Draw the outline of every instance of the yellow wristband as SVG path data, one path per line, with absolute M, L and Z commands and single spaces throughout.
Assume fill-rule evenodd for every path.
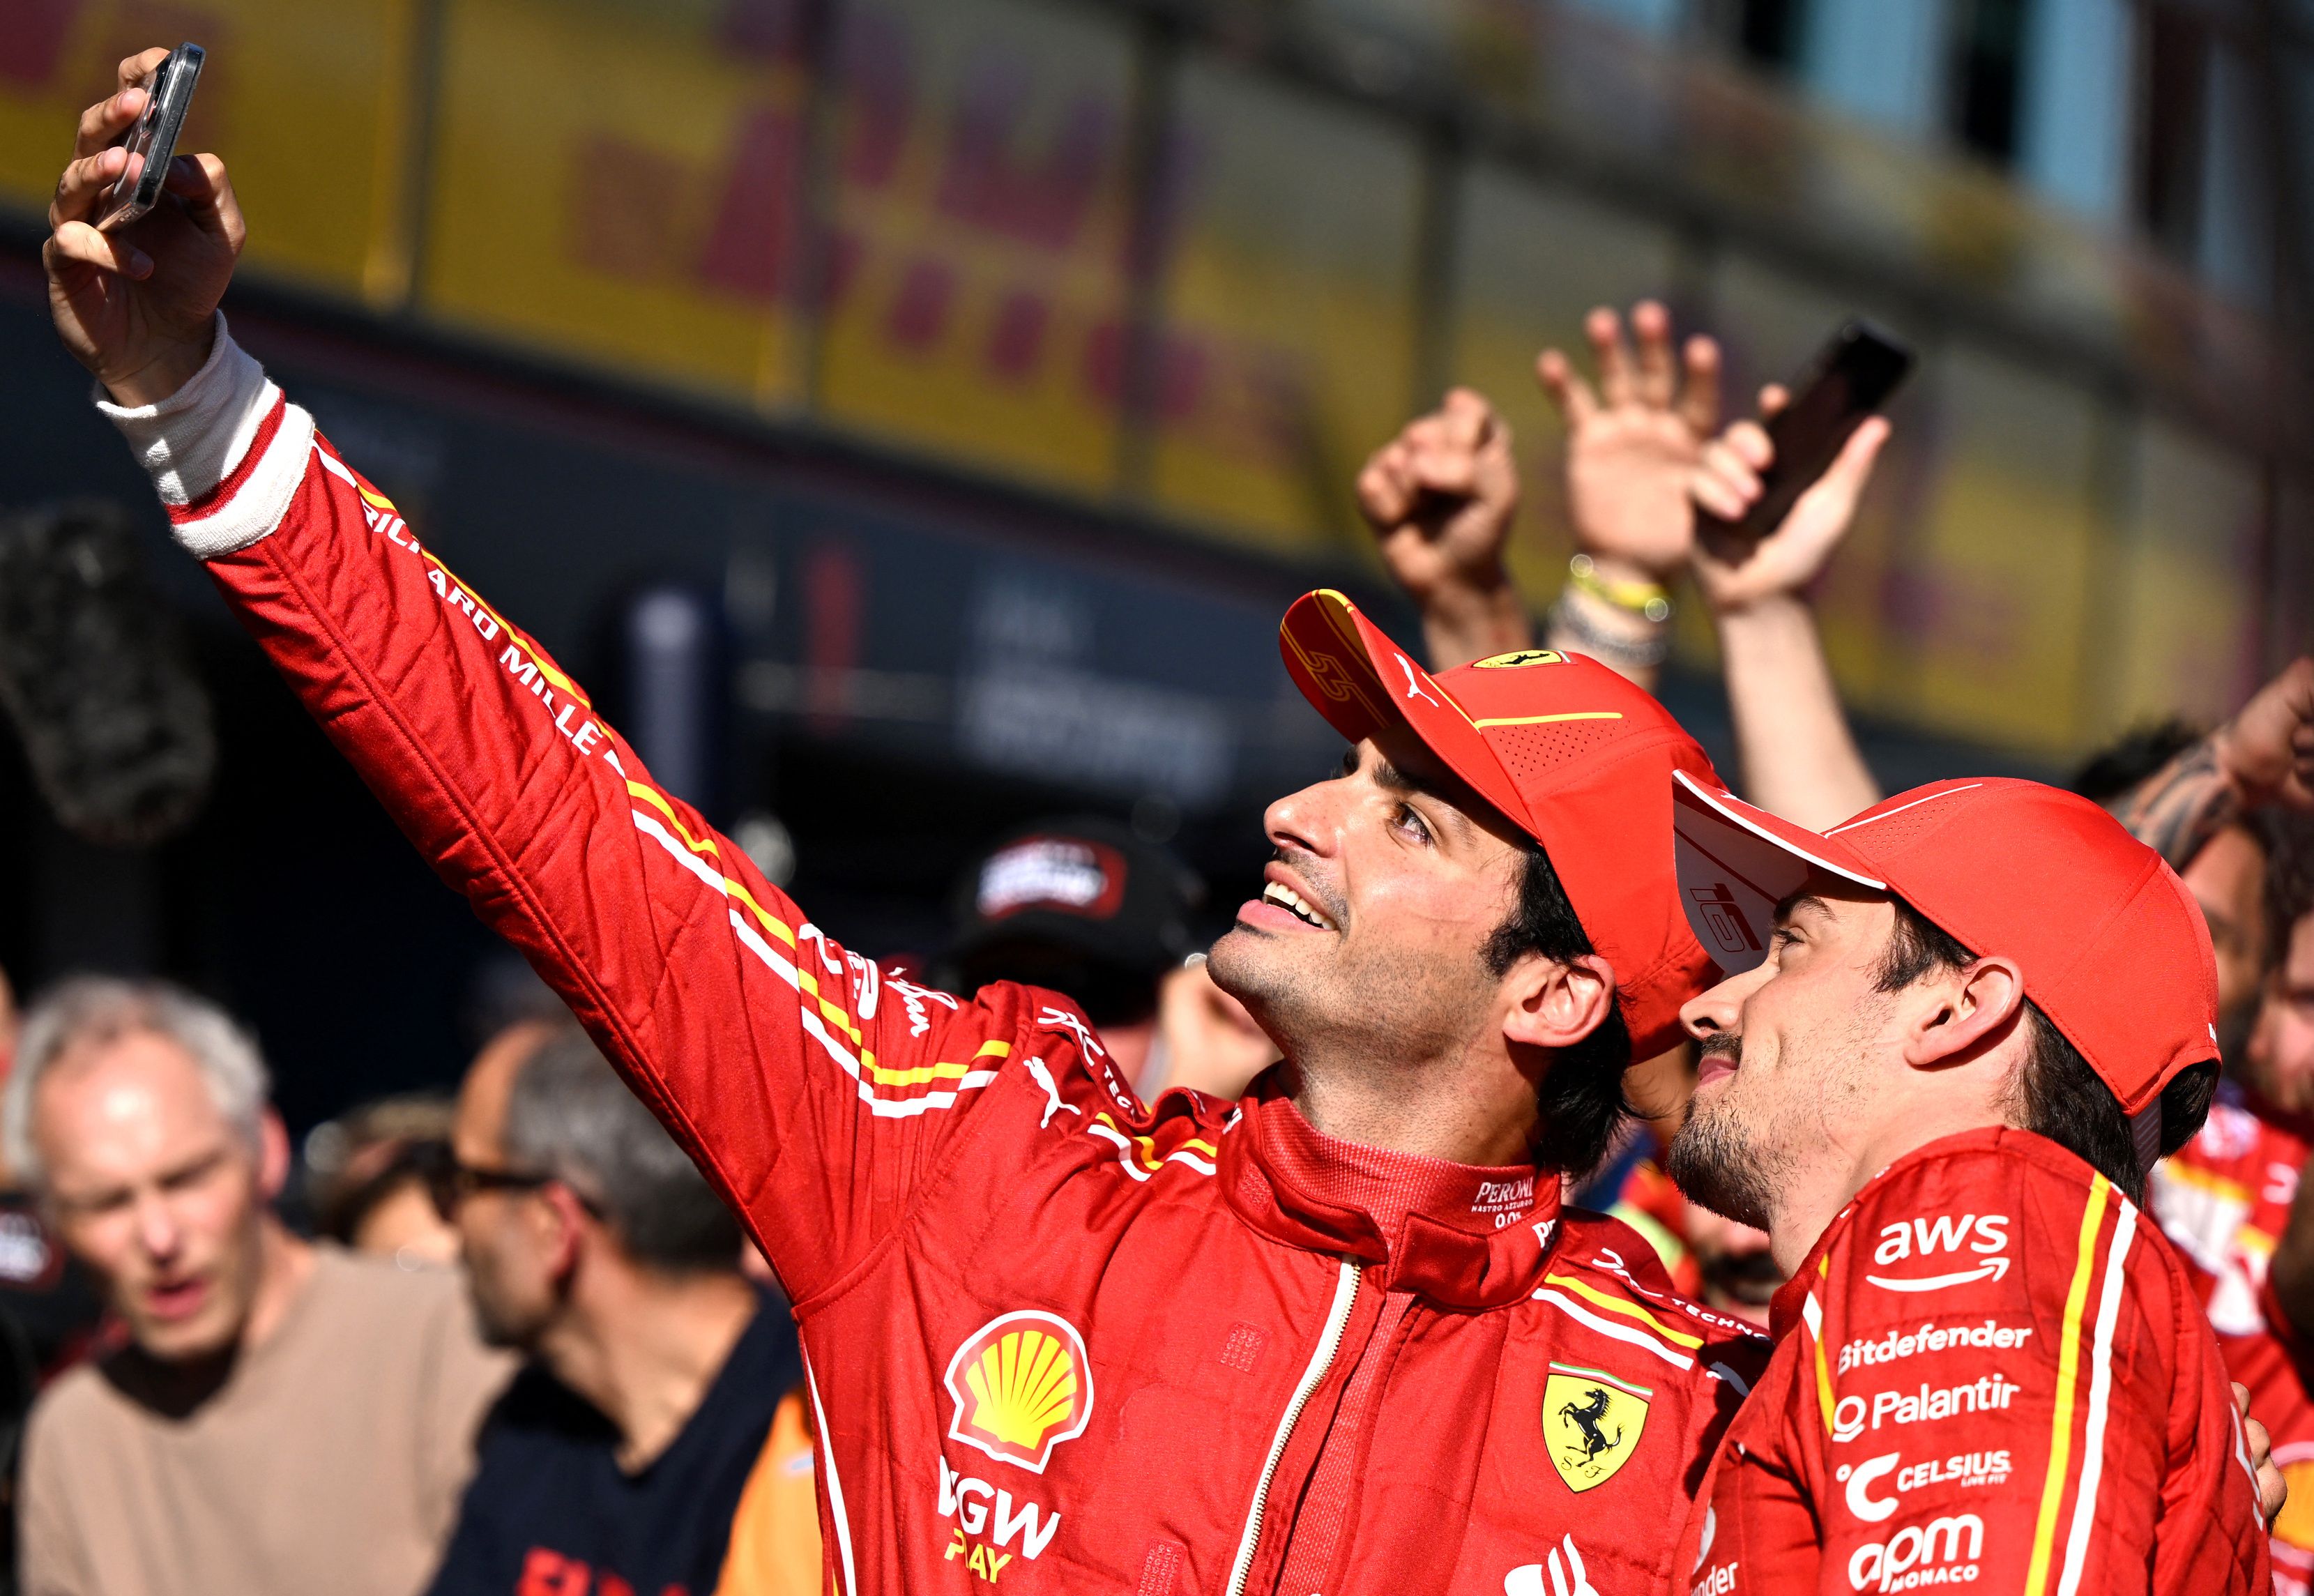
M 1615 607 L 1659 623 L 1668 620 L 1673 611 L 1667 592 L 1661 585 L 1649 581 L 1616 581 L 1599 573 L 1592 556 L 1578 551 L 1569 561 L 1570 578 L 1575 586 Z

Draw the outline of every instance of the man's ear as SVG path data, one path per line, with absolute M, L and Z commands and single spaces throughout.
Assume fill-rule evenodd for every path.
M 549 1277 L 564 1283 L 577 1272 L 581 1244 L 589 1226 L 597 1222 L 576 1191 L 560 1180 L 552 1180 L 538 1189 L 541 1221 L 541 1255 Z
M 288 1136 L 284 1123 L 270 1103 L 260 1110 L 257 1171 L 259 1190 L 268 1204 L 278 1198 L 287 1184 L 292 1162 Z
M 1936 1069 L 1965 1062 L 2002 1038 L 2024 1010 L 2026 993 L 2021 970 L 2012 959 L 1997 955 L 1977 959 L 1963 968 L 1918 983 L 1905 994 L 1910 1000 L 1903 1015 L 1903 1057 L 1912 1068 Z
M 1509 1001 L 1503 1024 L 1504 1037 L 1512 1044 L 1550 1048 L 1566 1048 L 1590 1035 L 1604 1023 L 1614 1006 L 1615 974 L 1606 959 L 1594 954 L 1580 955 L 1563 962 L 1530 953 L 1505 978 Z

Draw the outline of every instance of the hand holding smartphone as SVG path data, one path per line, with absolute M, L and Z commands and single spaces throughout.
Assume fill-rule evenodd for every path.
M 149 95 L 142 111 L 119 142 L 129 152 L 120 176 L 105 194 L 102 213 L 95 224 L 101 231 L 111 231 L 146 216 L 160 198 L 205 57 L 205 50 L 196 43 L 185 42 L 167 55 L 143 85 Z
M 1816 357 L 1789 402 L 1764 425 L 1775 455 L 1762 475 L 1764 492 L 1736 530 L 1747 537 L 1764 537 L 1780 526 L 1800 496 L 1830 467 L 1858 427 L 1882 406 L 1910 373 L 1916 357 L 1906 345 L 1866 320 L 1856 319 L 1843 325 Z

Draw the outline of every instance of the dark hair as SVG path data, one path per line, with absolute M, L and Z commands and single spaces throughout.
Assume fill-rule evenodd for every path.
M 1622 1080 L 1631 1063 L 1631 1039 L 1619 1005 L 1613 1006 L 1598 1027 L 1573 1045 L 1559 1050 L 1535 1088 L 1540 1113 L 1535 1154 L 1538 1165 L 1579 1177 L 1605 1158 L 1621 1121 L 1633 1111 L 1623 1095 Z M 1491 934 L 1481 953 L 1489 973 L 1499 978 L 1529 952 L 1560 962 L 1595 952 L 1544 850 L 1538 842 L 1526 843 L 1518 900 L 1509 917 Z
M 2132 729 L 2097 753 L 2075 772 L 2067 785 L 2072 792 L 2102 805 L 2119 798 L 2166 767 L 2178 755 L 2203 739 L 2204 734 L 2183 719 L 2173 719 Z
M 2047 1138 L 2075 1153 L 2133 1198 L 2141 1193 L 2145 1176 L 2130 1117 L 2092 1066 L 2029 998 L 2025 1003 L 2029 1050 L 2015 1080 L 2013 1108 L 2019 1127 Z M 1879 992 L 1897 992 L 1936 972 L 1963 968 L 1974 958 L 1968 949 L 1901 899 L 1896 899 L 1894 925 L 1875 983 Z M 2173 1153 L 2199 1130 L 2213 1096 L 2219 1073 L 2215 1060 L 2191 1066 L 2166 1085 L 2161 1094 L 2161 1155 Z
M 563 1181 L 597 1208 L 623 1248 L 637 1263 L 671 1274 L 737 1268 L 741 1239 L 738 1224 L 692 1162 L 583 1032 L 570 1025 L 521 1063 L 510 1089 L 503 1137 L 512 1162 Z

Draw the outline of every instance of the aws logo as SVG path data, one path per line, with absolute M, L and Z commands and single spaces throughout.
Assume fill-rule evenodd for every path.
M 943 1380 L 956 1407 L 948 1435 L 999 1460 L 1042 1474 L 1056 1444 L 1081 1436 L 1089 1423 L 1094 1397 L 1089 1358 L 1078 1330 L 1057 1316 L 1037 1310 L 1020 1310 L 994 1318 L 964 1342 L 952 1357 Z
M 2005 1277 L 2009 1267 L 2008 1215 L 1967 1215 L 1918 1218 L 1888 1225 L 1880 1230 L 1873 1256 L 1875 1265 L 1885 1267 L 1915 1258 L 1933 1259 L 1941 1255 L 1959 1255 L 1941 1261 L 1963 1266 L 1927 1275 L 1865 1276 L 1871 1284 L 1885 1290 L 1901 1292 L 1934 1292 L 1952 1286 Z

